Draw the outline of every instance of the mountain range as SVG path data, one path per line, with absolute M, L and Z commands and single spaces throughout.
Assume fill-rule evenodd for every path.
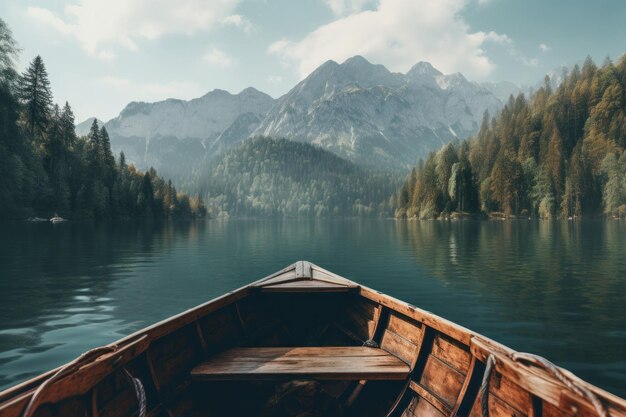
M 372 64 L 359 55 L 340 64 L 334 61 L 324 63 L 284 95 L 276 99 L 251 87 L 235 94 L 220 90 L 214 90 L 201 97 L 189 101 L 170 99 L 153 103 L 131 102 L 113 119 L 105 123 L 115 152 L 124 151 L 127 159 L 141 168 L 153 166 L 166 176 L 179 177 L 201 161 L 223 152 L 249 137 L 260 136 L 280 137 L 313 144 L 354 162 L 371 166 L 403 168 L 411 166 L 419 158 L 453 140 L 465 138 L 476 131 L 485 110 L 494 115 L 499 111 L 505 98 L 519 90 L 513 83 L 478 83 L 469 81 L 460 73 L 444 75 L 427 62 L 419 62 L 405 74 L 390 71 L 382 65 Z M 77 133 L 85 135 L 91 123 L 91 119 L 77 126 Z

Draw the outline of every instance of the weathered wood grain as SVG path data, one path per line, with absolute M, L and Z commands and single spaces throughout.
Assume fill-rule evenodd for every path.
M 299 347 L 295 348 L 235 348 L 217 355 L 210 360 L 195 367 L 191 372 L 193 378 L 199 380 L 265 379 L 294 379 L 303 378 L 337 380 L 387 379 L 392 380 L 402 380 L 408 376 L 409 367 L 397 358 L 380 349 L 364 347 L 314 347 L 308 348 Z
M 131 417 L 137 413 L 134 395 L 118 371 L 124 365 L 146 385 L 149 417 L 201 416 L 223 417 L 223 412 L 203 408 L 203 387 L 211 385 L 234 384 L 220 390 L 221 395 L 246 397 L 246 380 L 312 378 L 362 381 L 382 379 L 387 381 L 362 382 L 348 397 L 356 410 L 368 410 L 367 417 L 386 415 L 381 409 L 388 407 L 394 416 L 445 417 L 459 413 L 480 416 L 478 388 L 486 360 L 491 354 L 497 358 L 491 381 L 489 405 L 492 417 L 597 417 L 591 403 L 566 387 L 546 371 L 511 359 L 513 350 L 431 313 L 346 279 L 307 262 L 301 261 L 272 275 L 135 333 L 116 342 L 122 350 L 85 365 L 53 384 L 42 394 L 41 405 L 34 417 Z M 38 385 L 53 374 L 54 370 L 0 393 L 0 416 L 18 417 Z M 626 417 L 626 401 L 580 380 L 579 384 L 600 398 L 611 417 Z M 207 374 L 216 373 L 218 379 L 235 379 L 234 383 L 191 381 L 191 371 L 213 362 Z M 381 343 L 382 349 L 359 347 L 368 338 Z M 315 343 L 324 344 L 354 344 L 359 346 L 308 348 Z M 258 356 L 247 356 L 235 346 L 251 346 Z M 249 381 L 254 387 L 274 382 Z M 277 350 L 264 350 L 258 346 L 278 346 Z M 197 365 L 208 358 L 207 364 Z

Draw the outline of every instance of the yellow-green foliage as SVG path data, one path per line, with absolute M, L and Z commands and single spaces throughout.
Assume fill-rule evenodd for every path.
M 544 218 L 592 215 L 603 212 L 608 215 L 619 216 L 626 208 L 626 57 L 615 64 L 607 60 L 600 69 L 588 57 L 581 69 L 577 66 L 567 75 L 561 85 L 553 91 L 548 80 L 528 101 L 524 95 L 511 97 L 498 116 L 491 119 L 485 114 L 480 130 L 475 137 L 455 145 L 447 145 L 437 152 L 430 155 L 413 173 L 398 193 L 398 213 L 428 218 L 452 211 L 470 211 L 501 212 L 507 215 L 527 213 Z

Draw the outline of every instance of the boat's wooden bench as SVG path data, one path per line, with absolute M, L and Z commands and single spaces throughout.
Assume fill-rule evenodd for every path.
M 233 348 L 214 356 L 210 360 L 195 367 L 191 372 L 192 377 L 197 380 L 258 380 L 291 379 L 343 380 L 405 380 L 410 372 L 409 366 L 396 357 L 381 349 L 368 347 L 277 347 L 264 348 Z

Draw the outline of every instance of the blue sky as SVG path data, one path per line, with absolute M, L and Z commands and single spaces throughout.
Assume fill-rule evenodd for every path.
M 469 79 L 481 81 L 509 80 L 519 84 L 535 84 L 549 71 L 561 65 L 571 65 L 589 54 L 600 64 L 607 55 L 615 59 L 626 52 L 626 2 L 619 0 L 579 1 L 575 0 L 291 0 L 5 0 L 0 3 L 0 16 L 9 24 L 22 49 L 19 65 L 21 71 L 35 55 L 41 54 L 48 68 L 56 102 L 70 101 L 78 121 L 94 115 L 105 120 L 112 118 L 130 101 L 154 101 L 172 97 L 187 99 L 198 97 L 217 87 L 236 93 L 251 85 L 275 97 L 279 97 L 317 66 L 330 58 L 340 62 L 358 53 L 395 71 L 405 72 L 418 61 L 428 61 L 445 73 L 462 72 Z

